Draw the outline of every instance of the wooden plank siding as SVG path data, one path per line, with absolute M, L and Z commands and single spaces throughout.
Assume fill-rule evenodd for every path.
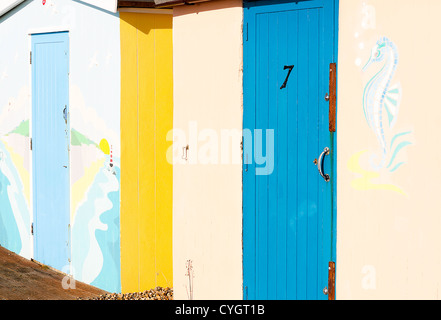
M 122 149 L 121 166 L 121 267 L 122 292 L 142 291 L 158 286 L 172 286 L 172 196 L 173 176 L 172 165 L 166 161 L 166 151 L 171 143 L 166 141 L 166 133 L 173 128 L 172 45 L 172 16 L 160 14 L 126 13 L 122 12 L 120 16 L 121 20 L 121 145 Z

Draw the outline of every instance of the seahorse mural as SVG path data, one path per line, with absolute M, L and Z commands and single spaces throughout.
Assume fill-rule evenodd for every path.
M 374 169 L 380 169 L 384 167 L 388 151 L 388 148 L 385 136 L 385 122 L 383 118 L 384 110 L 387 111 L 389 128 L 392 129 L 397 119 L 401 97 L 401 86 L 399 83 L 395 85 L 391 86 L 391 82 L 396 71 L 398 63 L 398 52 L 396 47 L 392 41 L 385 37 L 381 37 L 373 48 L 369 60 L 363 68 L 363 72 L 370 66 L 375 63 L 385 62 L 379 72 L 368 82 L 365 88 L 363 99 L 363 107 L 365 117 L 370 127 L 373 131 L 380 145 L 381 150 L 380 161 L 374 164 L 374 157 L 371 157 L 371 164 Z
M 394 133 L 400 109 L 402 98 L 402 88 L 400 82 L 392 83 L 400 61 L 397 47 L 388 37 L 381 37 L 372 48 L 370 58 L 362 69 L 363 73 L 375 67 L 379 68 L 365 85 L 363 96 L 363 111 L 367 123 L 377 139 L 379 150 L 370 155 L 368 150 L 359 151 L 348 160 L 348 169 L 358 176 L 350 183 L 355 190 L 385 190 L 397 192 L 403 195 L 407 194 L 399 187 L 390 183 L 389 174 L 398 170 L 405 162 L 398 162 L 400 152 L 406 147 L 413 144 L 405 139 L 413 132 L 409 131 Z M 367 164 L 371 168 L 366 168 L 364 159 L 369 160 Z

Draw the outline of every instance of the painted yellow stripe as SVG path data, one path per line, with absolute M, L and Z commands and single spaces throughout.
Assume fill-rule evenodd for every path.
M 158 286 L 172 286 L 172 187 L 173 175 L 172 166 L 166 160 L 166 151 L 172 142 L 166 142 L 166 133 L 173 128 L 173 107 L 172 98 L 173 94 L 172 71 L 172 16 L 136 13 L 120 13 L 121 23 L 121 100 L 121 143 L 122 147 L 121 166 L 121 267 L 122 292 L 129 292 L 145 290 Z

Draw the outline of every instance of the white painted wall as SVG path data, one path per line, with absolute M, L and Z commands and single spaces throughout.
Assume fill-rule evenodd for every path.
M 24 1 L 25 0 L 1 0 L 0 3 L 0 16 L 1 16 Z
M 0 161 L 0 171 L 9 176 L 9 185 L 4 181 L 0 182 L 3 190 L 8 190 L 5 200 L 4 208 L 8 207 L 6 197 L 13 208 L 14 220 L 9 219 L 11 215 L 4 210 L 0 212 L 3 224 L 8 220 L 10 230 L 14 230 L 14 222 L 19 225 L 21 246 L 14 246 L 19 254 L 27 258 L 33 257 L 33 244 L 29 229 L 33 218 L 32 205 L 32 154 L 29 149 L 29 140 L 32 122 L 31 102 L 32 92 L 30 56 L 31 44 L 31 34 L 44 32 L 69 31 L 70 69 L 69 81 L 70 121 L 71 129 L 76 130 L 96 144 L 70 145 L 70 160 L 72 251 L 72 265 L 61 271 L 73 273 L 76 279 L 97 285 L 108 290 L 120 291 L 119 277 L 119 244 L 113 247 L 113 256 L 109 257 L 107 248 L 95 238 L 97 230 L 114 234 L 105 236 L 106 241 L 113 241 L 113 235 L 119 242 L 119 229 L 115 231 L 116 225 L 102 223 L 101 214 L 117 209 L 119 217 L 119 204 L 112 204 L 106 193 L 119 190 L 119 182 L 115 175 L 102 185 L 102 190 L 95 192 L 91 186 L 98 183 L 95 179 L 108 162 L 109 155 L 104 154 L 99 147 L 100 140 L 105 139 L 112 145 L 114 166 L 119 168 L 120 142 L 120 49 L 119 16 L 75 1 L 65 0 L 49 0 L 45 2 L 34 0 L 26 3 L 0 18 L 0 142 L 6 146 L 0 150 L 0 155 L 12 161 Z M 28 135 L 10 132 L 26 121 L 30 122 Z
M 90 4 L 102 9 L 107 10 L 111 12 L 116 13 L 117 11 L 117 7 L 118 1 L 116 0 L 79 0 L 82 2 Z

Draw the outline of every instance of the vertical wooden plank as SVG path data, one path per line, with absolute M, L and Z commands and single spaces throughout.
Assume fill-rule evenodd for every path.
M 277 274 L 279 270 L 277 269 L 278 261 L 277 251 L 278 237 L 277 231 L 278 195 L 277 185 L 278 171 L 278 157 L 276 156 L 279 149 L 279 141 L 278 120 L 279 106 L 278 95 L 281 85 L 278 81 L 279 70 L 278 49 L 278 34 L 280 31 L 278 21 L 279 13 L 270 13 L 268 25 L 269 47 L 268 78 L 266 79 L 268 88 L 268 102 L 262 105 L 268 115 L 268 123 L 265 129 L 273 130 L 274 134 L 274 155 L 266 154 L 267 157 L 272 155 L 274 162 L 274 171 L 267 176 L 268 184 L 267 188 L 268 206 L 267 214 L 268 234 L 267 238 L 268 244 L 268 299 L 276 299 L 277 295 Z M 265 142 L 269 132 L 264 132 L 265 145 L 264 152 L 268 152 L 268 144 Z
M 298 86 L 298 80 L 299 76 L 298 67 L 299 63 L 298 56 L 298 11 L 293 11 L 288 13 L 288 25 L 289 35 L 287 40 L 288 44 L 288 57 L 291 57 L 295 66 L 291 76 L 290 83 L 287 87 L 288 93 L 288 108 L 287 113 L 288 125 L 287 142 L 288 140 L 287 151 L 287 159 L 288 163 L 287 172 L 287 179 L 289 182 L 287 188 L 288 199 L 287 210 L 287 284 L 288 290 L 287 295 L 287 299 L 296 299 L 297 273 L 297 213 L 298 199 L 297 194 L 298 176 L 297 172 L 298 160 L 297 149 L 298 151 L 298 128 L 299 124 L 298 113 L 298 104 L 297 102 L 299 93 Z
M 308 149 L 305 155 L 306 159 L 308 178 L 307 184 L 308 194 L 307 245 L 308 251 L 306 263 L 307 265 L 307 271 L 306 275 L 308 292 L 307 293 L 307 299 L 318 299 L 318 260 L 318 226 L 319 191 L 318 191 L 320 180 L 316 167 L 313 163 L 313 159 L 318 156 L 320 143 L 319 136 L 320 99 L 319 84 L 319 42 L 320 38 L 319 33 L 319 9 L 315 8 L 307 10 L 308 18 L 308 45 L 309 49 L 308 62 L 308 103 L 307 107 L 309 111 L 308 128 L 308 134 L 306 138 L 308 142 Z
M 291 57 L 287 56 L 288 25 L 287 16 L 288 12 L 282 12 L 278 14 L 277 51 L 277 64 L 275 67 L 277 71 L 277 78 L 278 82 L 276 88 L 278 95 L 277 126 L 275 136 L 277 148 L 274 155 L 275 159 L 275 169 L 277 164 L 277 170 L 273 174 L 277 176 L 277 193 L 273 201 L 277 201 L 277 208 L 275 220 L 276 221 L 277 247 L 276 254 L 277 268 L 276 281 L 275 281 L 277 292 L 276 299 L 287 299 L 287 201 L 287 187 L 288 183 L 287 178 L 288 174 L 287 167 L 288 150 L 287 146 L 288 132 L 288 92 L 287 87 L 293 84 L 292 71 L 284 89 L 279 89 L 286 78 L 288 70 L 284 70 L 284 66 L 294 64 Z
M 256 88 L 255 84 L 256 70 L 255 66 L 256 60 L 256 20 L 254 14 L 249 14 L 249 10 L 245 10 L 244 14 L 248 27 L 248 35 L 244 34 L 244 72 L 247 76 L 244 77 L 244 99 L 247 103 L 244 106 L 244 117 L 243 121 L 244 133 L 243 148 L 244 152 L 243 157 L 243 183 L 244 187 L 243 198 L 243 249 L 244 261 L 243 265 L 244 271 L 244 294 L 243 298 L 246 300 L 256 298 L 256 230 L 256 187 L 255 164 L 253 154 L 254 154 L 253 139 L 256 115 Z
M 136 22 L 133 15 L 129 13 L 120 13 L 121 62 L 121 196 L 120 219 L 121 247 L 121 278 L 122 292 L 133 292 L 138 290 L 139 286 L 139 232 L 138 227 L 139 223 L 138 182 L 138 92 L 137 43 L 137 31 L 134 26 Z
M 320 120 L 320 140 L 323 144 L 323 147 L 327 146 L 331 148 L 331 154 L 327 156 L 324 165 L 325 172 L 331 173 L 331 182 L 327 183 L 322 181 L 320 191 L 321 201 L 324 205 L 320 209 L 320 221 L 322 225 L 322 253 L 320 257 L 319 289 L 322 290 L 328 283 L 328 265 L 329 261 L 333 261 L 332 254 L 332 245 L 333 241 L 332 226 L 332 203 L 332 192 L 333 184 L 336 182 L 335 177 L 331 169 L 335 152 L 333 141 L 333 136 L 329 129 L 330 116 L 328 111 L 329 107 L 328 103 L 323 98 L 322 103 L 321 112 L 322 116 Z M 322 9 L 323 13 L 322 24 L 321 29 L 323 34 L 328 35 L 323 37 L 321 48 L 323 55 L 321 67 L 323 71 L 321 71 L 321 82 L 322 92 L 328 92 L 332 95 L 329 89 L 330 70 L 329 65 L 334 61 L 333 54 L 335 46 L 335 39 L 332 37 L 334 28 L 334 1 L 326 1 Z M 327 298 L 323 294 L 322 298 Z
M 299 62 L 298 64 L 299 78 L 298 115 L 299 119 L 298 136 L 298 148 L 297 152 L 298 162 L 297 172 L 298 176 L 297 185 L 297 195 L 299 200 L 297 208 L 297 224 L 298 228 L 297 233 L 297 299 L 307 299 L 307 280 L 306 276 L 307 272 L 308 246 L 307 240 L 308 206 L 308 168 L 310 164 L 308 160 L 308 139 L 309 129 L 308 125 L 309 121 L 309 107 L 308 103 L 309 89 L 309 74 L 308 70 L 309 60 L 309 48 L 308 19 L 307 10 L 301 10 L 299 13 L 299 36 L 298 46 Z
M 173 193 L 173 169 L 172 164 L 167 162 L 166 155 L 167 149 L 171 146 L 172 142 L 167 142 L 166 139 L 167 132 L 173 129 L 173 75 L 172 36 L 172 15 L 156 15 L 155 20 L 155 82 L 156 134 L 155 138 L 156 152 L 155 156 L 156 168 L 155 178 L 156 184 L 156 275 L 157 273 L 156 285 L 173 287 L 172 252 L 172 215 Z
M 156 85 L 155 72 L 156 65 L 155 56 L 155 15 L 136 13 L 137 29 L 137 43 L 138 49 L 137 53 L 138 65 L 138 94 L 139 98 L 138 113 L 138 128 L 139 138 L 137 154 L 139 166 L 139 183 L 138 187 L 139 197 L 139 232 L 140 286 L 139 290 L 145 290 L 156 286 L 156 227 L 157 223 L 156 218 L 156 148 L 157 148 L 155 139 L 156 133 L 156 96 L 155 89 Z
M 257 27 L 259 36 L 257 46 L 258 50 L 257 57 L 257 77 L 258 81 L 257 86 L 257 93 L 256 128 L 261 130 L 255 132 L 255 143 L 256 153 L 262 155 L 262 150 L 265 150 L 266 145 L 262 129 L 268 128 L 268 110 L 269 98 L 268 87 L 269 65 L 269 38 L 268 31 L 269 27 L 268 14 L 257 16 Z M 268 299 L 268 203 L 268 176 L 262 175 L 256 177 L 256 196 L 257 242 L 256 271 L 259 276 L 257 279 L 256 290 L 257 294 L 263 299 Z

